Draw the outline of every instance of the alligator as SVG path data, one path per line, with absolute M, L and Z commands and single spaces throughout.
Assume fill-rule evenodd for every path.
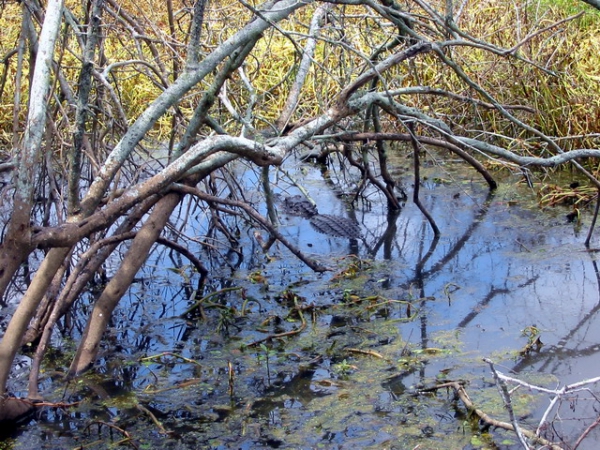
M 295 195 L 286 197 L 282 201 L 283 211 L 289 215 L 301 217 L 308 219 L 312 227 L 319 232 L 331 236 L 358 240 L 362 238 L 362 232 L 357 222 L 345 217 L 319 213 L 316 205 L 314 204 L 305 197 L 301 195 Z
M 314 216 L 318 215 L 318 210 L 316 205 L 311 202 L 305 197 L 301 195 L 295 195 L 293 196 L 285 197 L 282 203 L 284 212 L 289 215 L 302 217 L 309 219 Z

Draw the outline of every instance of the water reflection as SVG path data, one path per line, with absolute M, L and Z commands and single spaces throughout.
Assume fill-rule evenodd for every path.
M 308 256 L 338 269 L 351 260 L 371 260 L 372 270 L 359 282 L 335 278 L 333 274 L 316 275 L 280 244 L 273 244 L 266 256 L 256 238 L 263 231 L 250 227 L 242 214 L 224 214 L 216 218 L 189 199 L 173 218 L 169 238 L 183 244 L 212 274 L 206 281 L 176 250 L 159 246 L 114 315 L 99 371 L 113 378 L 115 390 L 107 393 L 110 398 L 129 390 L 183 437 L 197 432 L 216 441 L 215 448 L 267 448 L 267 442 L 292 447 L 303 440 L 307 446 L 355 442 L 381 446 L 397 438 L 392 426 L 433 417 L 432 424 L 456 429 L 456 420 L 463 422 L 461 406 L 436 396 L 428 406 L 405 395 L 415 386 L 446 378 L 471 378 L 474 391 L 490 387 L 487 367 L 480 361 L 485 355 L 501 359 L 504 368 L 525 376 L 534 372 L 552 375 L 564 384 L 597 375 L 600 329 L 598 321 L 600 282 L 596 253 L 585 253 L 582 240 L 560 214 L 545 213 L 506 201 L 502 193 L 490 194 L 481 182 L 466 180 L 449 185 L 427 182 L 421 198 L 443 233 L 436 239 L 419 210 L 409 203 L 401 211 L 389 212 L 375 190 L 365 190 L 358 206 L 345 203 L 345 188 L 335 189 L 316 167 L 305 166 L 294 174 L 317 204 L 319 213 L 353 218 L 360 225 L 364 239 L 342 239 L 317 233 L 305 218 L 279 213 L 279 232 Z M 287 288 L 300 295 L 309 327 L 283 344 L 277 341 L 265 349 L 243 346 L 273 331 L 293 331 L 299 318 L 291 316 L 281 294 Z M 344 295 L 373 296 L 390 299 L 415 300 L 418 321 L 405 306 L 386 306 L 360 317 Z M 245 196 L 261 213 L 267 214 L 259 187 L 260 174 L 241 167 L 237 179 Z M 338 347 L 353 345 L 384 353 L 389 362 L 367 363 L 369 357 L 340 359 Z M 527 342 L 521 331 L 535 325 L 545 346 L 524 356 L 518 354 Z M 431 347 L 451 351 L 445 357 L 426 359 L 403 368 L 401 361 Z M 274 190 L 281 195 L 298 195 L 295 184 L 273 175 Z M 47 416 L 49 422 L 64 422 L 67 429 L 74 421 L 95 416 L 92 408 L 80 418 L 73 414 Z M 415 433 L 415 439 L 437 439 L 438 429 L 425 422 Z M 346 377 L 331 370 L 334 364 L 356 365 L 357 370 Z M 139 359 L 163 352 L 178 355 L 144 365 Z M 70 317 L 75 340 L 82 327 L 80 314 Z M 214 295 L 192 314 L 185 313 L 206 295 Z M 102 408 L 103 419 L 113 418 L 122 412 Z M 190 391 L 166 389 L 191 380 Z M 274 351 L 268 370 L 262 352 Z M 83 398 L 85 393 L 74 388 L 71 395 Z M 303 436 L 307 429 L 319 429 L 313 436 Z M 436 173 L 447 168 L 431 168 L 430 181 Z M 353 174 L 345 172 L 344 177 L 351 186 Z M 347 311 L 334 309 L 346 302 Z M 283 426 L 288 435 L 277 434 Z M 332 413 L 333 403 L 342 406 Z M 230 394 L 232 376 L 236 383 Z

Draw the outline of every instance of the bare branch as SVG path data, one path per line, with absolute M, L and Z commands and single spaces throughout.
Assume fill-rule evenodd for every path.
M 315 12 L 312 17 L 307 41 L 303 50 L 302 58 L 293 84 L 288 95 L 288 97 L 279 117 L 274 123 L 279 130 L 283 130 L 290 120 L 299 101 L 301 92 L 310 69 L 316 47 L 317 41 L 316 37 L 331 6 L 326 4 L 319 7 Z
M 489 365 L 502 399 L 507 410 L 516 435 L 517 435 L 519 441 L 525 450 L 529 450 L 530 448 L 517 421 L 514 411 L 512 407 L 512 403 L 508 389 L 505 384 L 503 379 L 496 370 L 492 361 L 488 358 L 484 358 L 484 361 Z

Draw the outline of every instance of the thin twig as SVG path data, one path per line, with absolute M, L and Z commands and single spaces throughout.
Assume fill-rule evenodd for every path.
M 515 415 L 513 410 L 511 398 L 504 380 L 500 378 L 494 366 L 493 361 L 485 357 L 484 360 L 489 365 L 493 375 L 495 381 L 508 413 L 515 432 L 521 444 L 525 450 L 529 450 L 530 448 L 522 432 Z
M 149 409 L 144 406 L 140 404 L 137 404 L 137 409 L 149 416 L 154 424 L 156 425 L 159 431 L 159 433 L 166 435 L 173 434 L 173 432 L 169 431 L 166 430 L 162 424 L 157 418 Z
M 467 410 L 475 414 L 485 423 L 491 426 L 509 431 L 514 431 L 514 428 L 512 424 L 494 419 L 481 410 L 477 408 L 470 398 L 463 385 L 465 383 L 458 381 L 449 381 L 424 389 L 419 389 L 418 393 L 431 391 L 451 387 L 457 394 Z M 564 450 L 561 446 L 538 436 L 529 430 L 523 429 L 522 433 L 534 443 L 542 445 L 551 450 Z

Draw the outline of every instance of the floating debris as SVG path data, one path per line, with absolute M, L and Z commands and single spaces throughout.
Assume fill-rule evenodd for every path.
M 362 233 L 358 223 L 350 219 L 344 217 L 324 214 L 318 214 L 310 217 L 310 222 L 313 227 L 317 231 L 324 234 L 336 237 L 341 237 L 351 239 L 362 239 Z

